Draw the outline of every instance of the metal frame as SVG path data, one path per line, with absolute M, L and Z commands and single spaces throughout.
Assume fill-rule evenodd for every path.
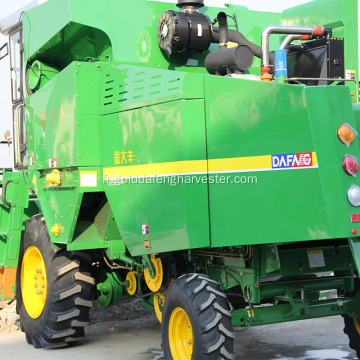
M 7 48 L 7 52 L 5 56 L 4 54 L 1 58 L 0 56 L 0 61 L 9 55 L 9 48 L 8 43 L 5 43 L 0 49 L 0 54 L 2 50 L 6 47 Z
M 17 85 L 19 85 L 19 89 L 20 97 L 15 100 L 13 95 L 19 90 L 13 88 L 13 83 L 11 83 L 12 97 L 12 113 L 13 139 L 13 163 L 14 169 L 19 169 L 27 166 L 27 164 L 23 164 L 21 158 L 20 145 L 21 147 L 21 136 L 25 134 L 20 134 L 21 128 L 19 123 L 25 120 L 25 114 L 19 114 L 19 109 L 26 106 L 25 102 L 24 85 L 25 78 L 24 67 L 24 56 L 23 35 L 23 31 L 22 22 L 20 18 L 19 27 L 13 29 L 8 33 L 9 39 L 9 43 L 12 36 L 19 33 L 20 61 L 20 77 L 17 81 Z M 11 50 L 11 45 L 9 50 L 10 60 L 10 76 L 13 70 L 12 66 L 15 55 Z

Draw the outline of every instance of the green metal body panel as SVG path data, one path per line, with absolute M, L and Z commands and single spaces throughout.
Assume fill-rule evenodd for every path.
M 359 180 L 344 173 L 341 162 L 347 153 L 359 157 L 360 145 L 357 136 L 349 148 L 339 141 L 336 129 L 346 122 L 360 132 L 360 108 L 349 94 L 356 91 L 354 86 L 306 86 L 285 84 L 283 79 L 270 83 L 209 75 L 204 66 L 206 55 L 219 47 L 215 43 L 204 53 L 185 52 L 168 57 L 157 44 L 157 23 L 161 14 L 168 9 L 176 10 L 175 4 L 138 0 L 128 2 L 113 0 L 97 1 L 65 0 L 51 0 L 23 14 L 25 64 L 39 61 L 60 72 L 40 82 L 36 93 L 26 95 L 27 152 L 29 167 L 21 172 L 5 174 L 4 180 L 11 178 L 18 183 L 9 185 L 10 209 L 0 204 L 0 268 L 6 265 L 16 266 L 24 220 L 39 212 L 43 212 L 53 246 L 89 252 L 95 262 L 106 262 L 109 269 L 96 275 L 99 301 L 105 306 L 126 297 L 122 276 L 135 268 L 140 286 L 144 267 L 152 274 L 154 270 L 149 255 L 173 256 L 182 273 L 204 272 L 217 281 L 230 298 L 232 289 L 241 288 L 242 300 L 232 300 L 240 306 L 233 311 L 233 325 L 241 326 L 255 325 L 323 316 L 345 314 L 358 318 L 358 298 L 346 296 L 355 290 L 354 272 L 360 269 L 359 239 L 353 234 L 360 231 L 360 223 L 352 223 L 351 215 L 360 212 L 349 204 L 346 194 L 352 184 L 359 184 Z M 355 71 L 358 80 L 357 0 L 318 0 L 279 14 L 256 12 L 241 6 L 227 5 L 226 9 L 205 7 L 201 9 L 212 21 L 221 10 L 239 19 L 239 29 L 248 40 L 260 45 L 262 30 L 269 25 L 322 25 L 333 29 L 333 36 L 345 38 L 345 69 Z M 344 302 L 319 300 L 321 291 L 337 289 Z M 259 304 L 269 300 L 274 302 L 273 309 L 252 310 L 246 303 Z M 274 165 L 280 158 L 293 160 L 296 155 L 297 167 Z M 270 50 L 276 50 L 284 38 L 274 34 L 270 39 Z M 46 179 L 55 169 L 61 172 L 60 183 L 51 183 Z M 261 59 L 255 59 L 254 64 L 246 73 L 260 75 Z M 29 201 L 29 190 L 37 196 L 38 205 Z M 236 29 L 235 23 L 229 18 L 229 29 Z
M 92 57 L 103 60 L 107 57 L 111 60 L 125 64 L 138 64 L 146 67 L 206 73 L 204 66 L 205 54 L 180 54 L 175 56 L 170 63 L 159 47 L 157 41 L 157 22 L 161 14 L 168 9 L 177 10 L 175 3 L 165 3 L 153 1 L 135 0 L 127 3 L 110 0 L 99 2 L 95 0 L 88 1 L 85 9 L 82 0 L 53 0 L 26 13 L 24 17 L 24 30 L 28 35 L 25 47 L 25 57 L 31 59 L 36 58 L 45 62 L 49 57 L 54 65 L 61 69 L 68 65 L 72 59 L 81 60 Z M 280 23 L 280 14 L 251 11 L 244 6 L 228 5 L 227 12 L 231 15 L 236 14 L 239 19 L 239 30 L 251 41 L 259 43 L 261 36 L 262 29 L 269 25 Z M 206 13 L 213 20 L 223 8 L 205 7 L 201 11 Z M 272 47 L 276 48 L 279 44 L 279 38 L 274 37 L 271 41 Z M 118 14 L 134 14 L 136 18 L 136 23 L 126 16 L 122 17 Z M 256 73 L 260 75 L 260 60 L 255 60 Z M 229 19 L 229 28 L 236 29 L 234 21 Z M 217 45 L 212 45 L 211 50 L 216 49 Z M 187 66 L 189 58 L 194 60 Z
M 165 72 L 132 67 L 126 72 L 101 63 L 79 64 L 73 63 L 55 79 L 29 98 L 30 109 L 35 109 L 35 124 L 29 115 L 29 155 L 34 158 L 33 170 L 40 170 L 37 190 L 42 208 L 50 224 L 59 223 L 65 227 L 56 243 L 72 243 L 82 193 L 92 191 L 105 191 L 123 239 L 133 256 L 144 254 L 143 237 L 140 232 L 142 224 L 151 223 L 151 251 L 161 252 L 208 246 L 212 247 L 349 237 L 354 226 L 350 221 L 350 214 L 354 211 L 344 195 L 355 180 L 339 170 L 344 154 L 357 155 L 359 146 L 357 140 L 349 149 L 338 140 L 336 130 L 340 124 L 346 122 L 356 127 L 353 109 L 347 87 L 308 87 L 226 79 L 204 75 L 171 72 L 169 77 Z M 314 167 L 272 171 L 271 155 L 300 153 L 313 152 Z M 65 169 L 61 187 L 52 187 L 40 178 L 42 172 L 48 173 L 50 159 L 55 159 L 57 168 Z M 180 173 L 172 172 L 170 177 L 154 178 L 161 166 L 175 162 L 187 162 L 179 168 Z M 154 99 L 151 88 L 158 84 L 172 86 L 174 94 L 164 93 L 164 98 Z M 81 186 L 79 166 L 82 172 L 96 172 L 96 182 L 92 187 Z M 88 235 L 87 248 L 108 247 L 92 231 Z M 276 103 L 268 96 L 258 97 L 259 93 L 268 93 L 283 100 L 284 107 L 280 115 Z M 125 174 L 138 177 L 136 183 L 120 184 L 115 181 Z M 248 160 L 244 169 L 233 170 L 233 159 Z M 191 170 L 192 184 L 185 184 L 187 169 L 197 165 L 196 171 Z M 119 88 L 121 82 L 124 94 L 105 92 L 110 87 Z M 211 183 L 211 176 L 226 177 L 226 183 Z M 236 179 L 244 175 L 254 183 L 236 184 Z M 103 97 L 96 99 L 97 84 L 101 85 Z M 129 105 L 127 100 L 138 96 L 141 102 Z M 242 204 L 256 204 L 252 211 Z M 156 165 L 153 173 L 146 166 Z M 274 204 L 278 204 L 277 211 L 273 212 Z M 96 111 L 101 111 L 102 116 L 96 116 Z M 120 76 L 114 81 L 116 71 Z M 90 241 L 98 241 L 90 247 Z M 210 243 L 209 226 L 212 234 Z
M 6 265 L 13 265 L 17 266 L 17 262 L 19 249 L 19 243 L 21 232 L 24 228 L 23 222 L 29 218 L 28 210 L 29 206 L 29 200 L 28 189 L 24 181 L 23 175 L 20 173 L 12 173 L 6 174 L 5 172 L 4 181 L 11 180 L 12 182 L 8 184 L 6 192 L 6 200 L 10 202 L 11 206 L 10 208 L 1 202 L 0 221 L 0 267 L 4 267 Z
M 252 244 L 348 237 L 352 235 L 351 230 L 359 227 L 351 223 L 350 215 L 355 209 L 349 205 L 345 195 L 347 190 L 356 180 L 339 170 L 345 154 L 357 155 L 359 144 L 353 144 L 349 149 L 338 140 L 336 129 L 343 123 L 348 123 L 355 127 L 354 117 L 348 88 L 320 87 L 307 88 L 298 86 L 275 84 L 267 84 L 249 81 L 240 83 L 233 79 L 225 79 L 210 76 L 206 80 L 207 138 L 208 159 L 249 158 L 250 164 L 246 164 L 242 173 L 234 171 L 230 174 L 229 184 L 209 184 L 209 196 L 211 220 L 212 246 L 231 246 L 239 244 Z M 271 159 L 260 159 L 256 156 L 315 152 L 319 168 L 310 168 L 272 169 Z M 256 177 L 257 183 L 235 184 L 235 176 Z M 281 104 L 273 100 L 281 98 Z M 253 168 L 254 172 L 247 170 Z
M 11 181 L 6 188 L 6 199 L 11 205 L 10 207 L 6 205 L 0 199 L 0 301 L 11 300 L 15 294 L 15 277 L 19 254 L 21 236 L 25 226 L 25 221 L 35 214 L 39 212 L 38 205 L 33 196 L 29 200 L 29 190 L 24 176 L 21 172 L 15 173 L 3 171 L 3 181 L 1 181 L 1 186 L 7 181 Z
M 254 310 L 246 309 L 232 311 L 232 322 L 233 326 L 255 326 L 278 323 L 292 321 L 303 320 L 317 318 L 340 315 L 346 315 L 350 313 L 354 313 L 358 314 L 359 302 L 359 298 L 353 298 L 344 301 L 334 300 L 322 300 L 306 302 L 300 302 L 296 310 L 291 304 L 284 304 L 259 308 L 255 308 Z
M 326 87 L 308 88 L 277 83 L 269 84 L 207 75 L 202 65 L 206 54 L 182 53 L 168 60 L 157 45 L 156 32 L 157 20 L 162 12 L 169 8 L 175 9 L 174 4 L 140 1 L 124 4 L 109 0 L 104 5 L 108 10 L 107 21 L 97 15 L 99 4 L 92 0 L 85 10 L 79 0 L 63 1 L 53 0 L 28 12 L 24 18 L 24 32 L 29 40 L 25 45 L 25 58 L 50 63 L 62 72 L 28 99 L 29 157 L 33 157 L 33 166 L 29 167 L 37 177 L 39 199 L 50 229 L 53 224 L 59 223 L 63 230 L 58 237 L 51 235 L 55 243 L 68 244 L 70 248 L 107 248 L 110 244 L 92 227 L 82 232 L 82 238 L 77 238 L 76 223 L 84 193 L 104 191 L 122 239 L 132 255 L 196 248 L 312 240 L 349 237 L 353 228 L 350 219 L 351 208 L 344 195 L 353 180 L 341 171 L 341 160 L 345 153 L 357 154 L 358 142 L 348 149 L 337 140 L 336 129 L 344 121 L 356 127 L 348 87 Z M 356 2 L 347 3 L 335 0 L 327 16 L 322 10 L 324 5 L 321 1 L 279 14 L 269 14 L 249 11 L 244 7 L 230 5 L 225 11 L 242 19 L 240 29 L 248 39 L 258 43 L 263 27 L 275 23 L 305 25 L 320 23 L 333 28 L 337 36 L 347 36 L 355 43 L 355 24 L 347 10 L 349 6 L 356 7 Z M 271 172 L 270 155 L 302 153 L 312 153 L 314 164 L 312 168 Z M 159 169 L 163 183 L 114 184 L 114 179 L 125 174 L 156 177 Z M 56 189 L 40 179 L 53 167 L 64 169 L 64 182 Z M 112 20 L 119 12 L 126 13 L 136 6 L 142 7 L 137 24 Z M 168 185 L 169 177 L 160 171 L 168 167 L 174 170 L 169 175 L 180 176 L 182 183 L 189 171 L 193 184 Z M 359 60 L 351 47 L 346 47 L 346 68 L 353 69 Z M 82 175 L 91 167 L 96 179 L 92 186 L 81 186 Z M 232 159 L 248 162 L 246 167 L 233 170 Z M 257 184 L 235 184 L 235 179 L 244 176 Z M 141 226 L 148 223 L 151 231 L 145 239 L 141 232 Z M 211 19 L 221 9 L 203 8 Z M 271 36 L 271 48 L 277 48 L 281 37 Z M 300 24 L 299 16 L 306 12 L 313 15 L 309 19 Z M 42 14 L 57 12 L 56 19 L 49 19 Z M 251 72 L 259 74 L 259 63 L 255 62 Z M 144 240 L 149 241 L 152 248 L 145 249 Z M 40 32 L 38 26 L 46 26 L 47 32 Z M 101 60 L 88 63 L 87 59 Z

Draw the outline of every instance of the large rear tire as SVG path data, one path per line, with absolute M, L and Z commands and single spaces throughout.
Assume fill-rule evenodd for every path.
M 95 281 L 91 276 L 87 263 L 81 259 L 81 254 L 70 253 L 63 249 L 58 250 L 52 249 L 50 239 L 43 215 L 39 214 L 33 217 L 27 222 L 23 242 L 20 249 L 19 268 L 17 279 L 17 307 L 20 318 L 21 329 L 25 332 L 27 342 L 33 344 L 36 349 L 46 347 L 51 348 L 64 347 L 79 340 L 84 337 L 84 327 L 89 325 L 89 311 L 92 306 L 92 291 Z
M 360 319 L 358 318 L 353 318 L 345 314 L 344 318 L 344 322 L 345 326 L 344 329 L 344 333 L 348 335 L 349 341 L 349 347 L 353 349 L 356 353 L 358 358 L 360 359 Z
M 234 359 L 233 348 L 234 334 L 231 323 L 232 316 L 228 308 L 226 297 L 220 290 L 218 283 L 212 280 L 208 276 L 197 274 L 190 274 L 182 276 L 171 283 L 170 290 L 165 293 L 165 302 L 163 310 L 162 327 L 162 341 L 165 358 L 167 360 L 227 360 Z

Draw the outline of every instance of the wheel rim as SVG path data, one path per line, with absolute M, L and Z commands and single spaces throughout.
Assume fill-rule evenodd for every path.
M 36 319 L 42 314 L 45 306 L 47 294 L 47 281 L 46 270 L 44 260 L 38 248 L 31 246 L 26 251 L 23 258 L 21 270 L 21 289 L 24 306 L 28 314 L 31 318 Z
M 357 318 L 355 318 L 353 319 L 355 328 L 358 334 L 360 335 L 360 320 Z
M 169 323 L 169 341 L 171 353 L 174 360 L 191 360 L 193 353 L 193 335 L 192 326 L 189 318 L 186 311 L 179 307 L 174 309 L 171 315 Z
M 165 303 L 165 298 L 164 293 L 160 292 L 155 294 L 154 295 L 154 307 L 155 313 L 160 323 L 162 323 L 162 309 Z

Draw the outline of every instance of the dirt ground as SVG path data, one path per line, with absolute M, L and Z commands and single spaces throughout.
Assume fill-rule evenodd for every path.
M 110 359 L 133 360 L 163 360 L 161 345 L 160 325 L 153 313 L 145 309 L 138 303 L 133 302 L 120 305 L 113 305 L 106 309 L 96 305 L 91 313 L 91 326 L 86 329 L 86 338 L 75 346 L 59 350 L 35 349 L 26 343 L 24 334 L 17 329 L 16 321 L 17 317 L 14 313 L 15 303 L 5 306 L 1 304 L 0 317 L 0 359 L 26 360 L 63 360 L 68 358 L 72 360 L 101 360 Z M 236 332 L 235 347 L 236 360 L 352 360 L 357 359 L 355 352 L 349 348 L 347 338 L 343 331 L 343 320 L 340 316 L 322 319 L 306 320 L 281 324 L 268 325 L 260 327 L 252 327 L 247 332 Z
M 90 323 L 94 324 L 106 322 L 110 320 L 116 322 L 136 319 L 140 318 L 144 319 L 153 317 L 153 312 L 146 309 L 138 302 L 133 301 L 119 305 L 113 305 L 105 309 L 96 302 L 90 312 Z M 11 302 L 0 302 L 0 333 L 9 333 L 19 331 L 19 317 L 16 313 L 16 300 Z

